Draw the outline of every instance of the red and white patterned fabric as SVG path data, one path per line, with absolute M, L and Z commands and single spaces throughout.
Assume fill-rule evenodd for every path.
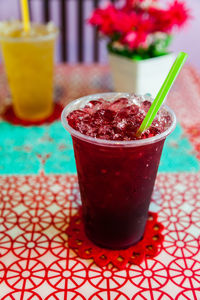
M 82 259 L 69 247 L 66 231 L 69 225 L 70 218 L 76 214 L 80 203 L 77 187 L 77 176 L 52 175 L 48 176 L 43 174 L 36 176 L 0 176 L 1 191 L 0 214 L 0 287 L 1 299 L 72 299 L 82 300 L 95 299 L 102 299 L 119 300 L 125 299 L 148 300 L 153 299 L 166 300 L 199 299 L 200 275 L 200 201 L 199 174 L 182 174 L 158 174 L 155 197 L 157 204 L 158 221 L 164 225 L 164 241 L 159 253 L 155 258 L 146 259 L 139 265 L 128 264 L 121 271 L 111 264 L 104 267 L 98 267 L 92 260 Z M 189 189 L 193 193 L 188 193 Z

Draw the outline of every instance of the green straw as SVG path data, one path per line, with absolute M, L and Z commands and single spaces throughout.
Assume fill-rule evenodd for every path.
M 184 64 L 188 56 L 188 54 L 183 52 L 180 52 L 177 57 L 168 74 L 162 86 L 153 102 L 142 123 L 136 134 L 137 138 L 141 135 L 143 131 L 150 127 L 156 115 L 164 101 L 175 80 Z

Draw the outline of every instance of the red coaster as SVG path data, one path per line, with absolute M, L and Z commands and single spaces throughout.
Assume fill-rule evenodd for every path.
M 125 267 L 127 263 L 139 265 L 141 264 L 145 257 L 151 258 L 157 255 L 162 244 L 164 238 L 161 233 L 164 227 L 161 223 L 157 222 L 157 213 L 149 213 L 149 215 L 143 239 L 135 245 L 123 250 L 112 250 L 101 248 L 92 243 L 87 237 L 84 231 L 83 222 L 82 223 L 81 209 L 77 214 L 71 217 L 70 223 L 67 229 L 68 239 L 68 243 L 69 247 L 73 249 L 80 258 L 87 259 L 93 259 L 96 264 L 100 267 L 106 266 L 110 263 L 119 269 L 121 269 Z
M 2 116 L 3 119 L 8 122 L 15 125 L 29 126 L 36 125 L 42 125 L 46 123 L 52 123 L 58 119 L 60 119 L 60 116 L 63 109 L 63 106 L 57 103 L 55 103 L 53 112 L 49 117 L 42 120 L 36 121 L 31 121 L 23 120 L 17 117 L 14 112 L 12 105 L 7 107 L 5 111 Z

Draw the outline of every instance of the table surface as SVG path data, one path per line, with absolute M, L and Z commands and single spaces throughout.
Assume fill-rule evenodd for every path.
M 113 300 L 136 299 L 177 300 L 188 299 L 200 300 L 200 249 L 199 240 L 200 218 L 200 160 L 200 78 L 193 67 L 184 67 L 167 99 L 167 104 L 174 109 L 177 116 L 178 122 L 176 129 L 167 140 L 165 144 L 150 210 L 158 213 L 158 219 L 164 226 L 164 241 L 157 257 L 153 259 L 146 259 L 140 266 L 129 265 L 123 270 L 118 270 L 111 265 L 101 268 L 95 265 L 92 260 L 80 259 L 68 246 L 68 238 L 65 231 L 69 223 L 70 216 L 76 213 L 80 202 L 72 144 L 70 137 L 62 127 L 59 120 L 52 123 L 39 126 L 18 126 L 10 124 L 1 118 L 0 123 L 0 281 L 0 299 L 92 299 L 106 299 Z M 84 95 L 112 90 L 112 82 L 108 66 L 97 65 L 87 66 L 76 65 L 72 66 L 60 65 L 56 67 L 55 88 L 55 100 L 64 105 L 76 98 Z M 4 73 L 0 71 L 0 110 L 1 114 L 9 101 L 9 94 L 6 87 Z

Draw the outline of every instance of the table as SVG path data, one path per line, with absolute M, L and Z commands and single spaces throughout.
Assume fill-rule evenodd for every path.
M 160 166 L 150 210 L 158 213 L 158 219 L 164 226 L 164 241 L 158 255 L 152 259 L 146 259 L 140 266 L 128 264 L 123 270 L 119 270 L 111 265 L 100 267 L 96 266 L 92 260 L 80 259 L 68 245 L 68 238 L 65 232 L 69 224 L 70 217 L 75 214 L 80 203 L 72 145 L 70 137 L 62 127 L 59 120 L 52 123 L 39 126 L 18 126 L 5 122 L 1 117 L 0 126 L 0 285 L 0 293 L 1 299 L 57 299 L 78 300 L 87 299 L 94 300 L 98 299 L 111 300 L 138 299 L 180 300 L 185 299 L 200 300 L 200 250 L 199 246 L 200 212 L 200 160 L 200 78 L 195 69 L 186 65 L 179 76 L 167 100 L 167 104 L 171 106 L 177 114 L 178 122 L 176 129 L 166 142 Z M 85 66 L 77 65 L 71 66 L 59 65 L 56 70 L 55 101 L 64 104 L 82 95 L 112 90 L 112 82 L 108 66 L 99 65 Z M 1 114 L 9 101 L 9 96 L 6 88 L 4 74 L 0 70 L 0 92 Z

